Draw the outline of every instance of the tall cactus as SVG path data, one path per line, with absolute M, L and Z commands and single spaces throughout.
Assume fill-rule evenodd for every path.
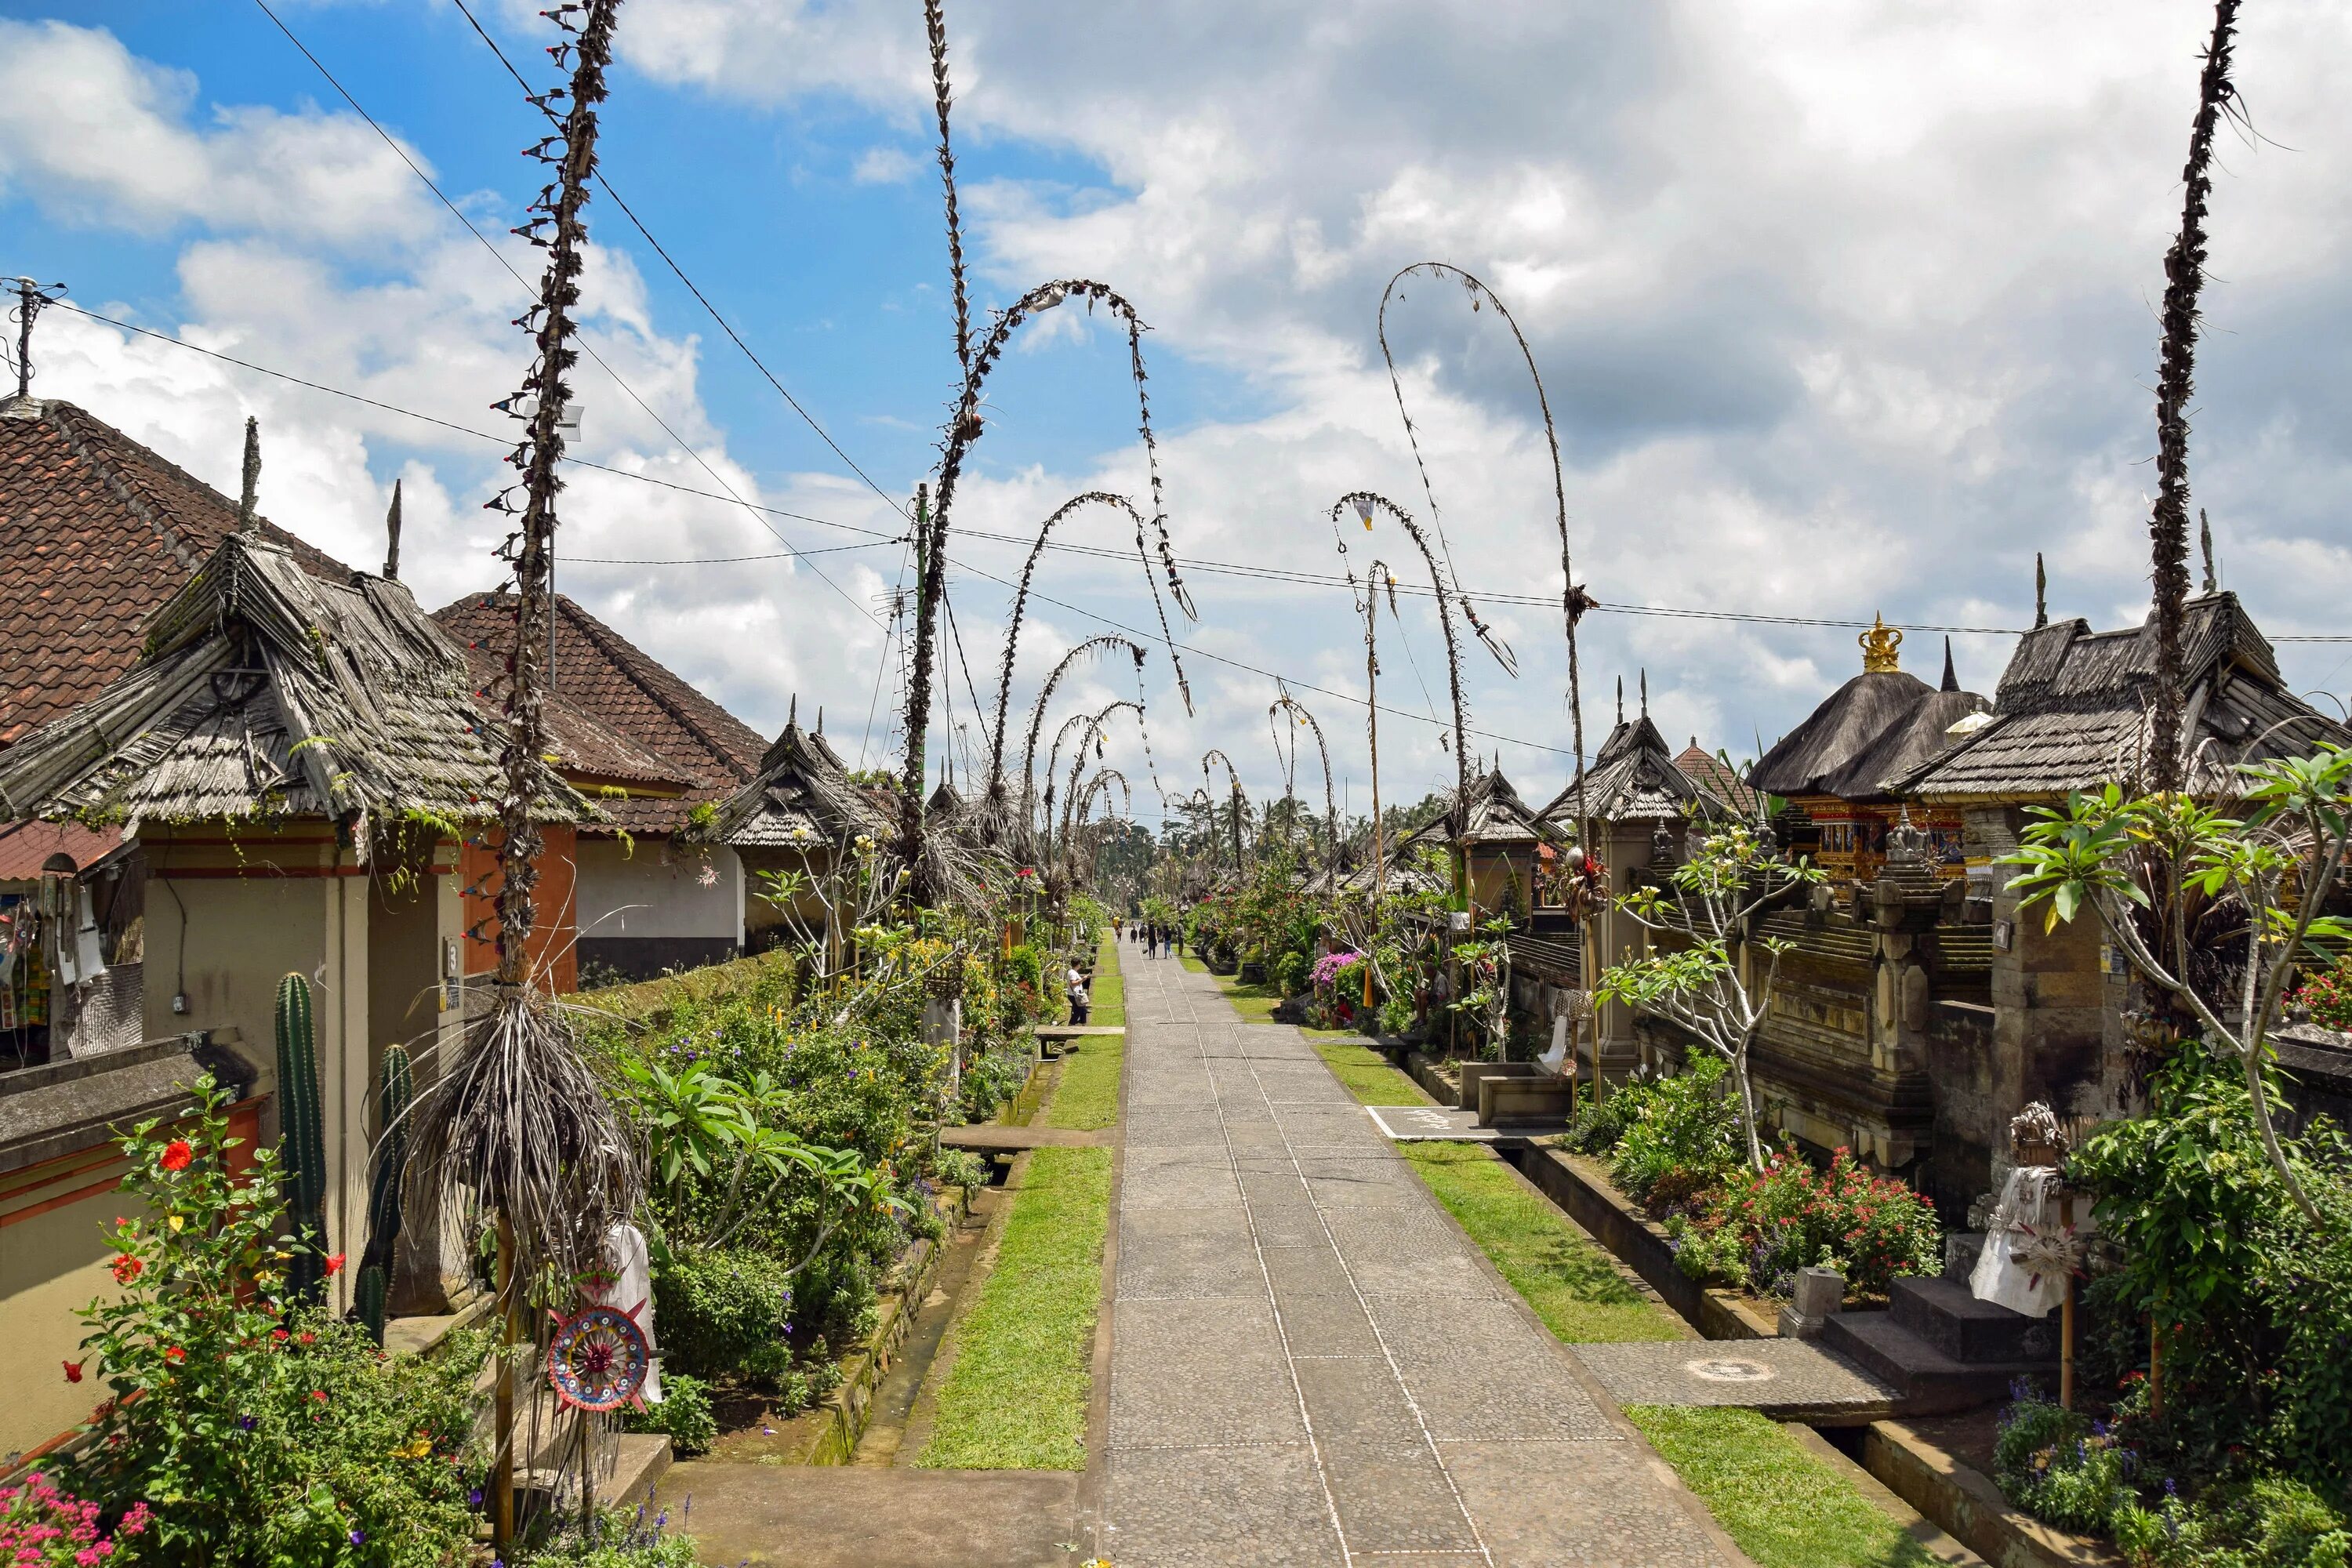
M 405 1049 L 397 1044 L 386 1046 L 380 1070 L 378 1135 L 369 1210 L 369 1231 L 355 1287 L 356 1311 L 380 1345 L 383 1342 L 388 1286 L 403 1222 L 402 1190 L 407 1160 L 409 1132 L 407 1115 L 413 1097 L 411 1065 Z
M 282 978 L 276 1001 L 275 1029 L 281 1139 L 289 1216 L 297 1232 L 308 1229 L 307 1245 L 297 1245 L 288 1281 L 294 1296 L 313 1298 L 324 1278 L 322 1259 L 327 1245 L 325 1209 L 326 1167 L 311 993 L 306 977 L 291 972 Z

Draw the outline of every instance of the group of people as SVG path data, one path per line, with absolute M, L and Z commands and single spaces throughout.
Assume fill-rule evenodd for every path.
M 1130 940 L 1139 941 L 1145 948 L 1147 957 L 1157 958 L 1174 954 L 1179 939 L 1176 929 L 1171 925 L 1156 921 L 1138 921 L 1134 922 L 1114 922 L 1119 929 L 1119 932 Z

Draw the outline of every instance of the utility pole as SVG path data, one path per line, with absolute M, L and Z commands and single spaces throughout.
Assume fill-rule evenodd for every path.
M 29 277 L 19 276 L 7 285 L 17 295 L 16 362 L 17 398 L 29 397 L 32 374 L 30 342 L 36 319 L 42 308 L 67 293 L 67 286 L 63 282 L 43 285 Z

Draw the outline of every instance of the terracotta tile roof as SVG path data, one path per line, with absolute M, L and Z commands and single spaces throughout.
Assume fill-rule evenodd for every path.
M 722 800 L 756 774 L 769 742 L 566 596 L 557 595 L 555 649 L 557 710 L 567 708 L 579 718 L 569 737 L 556 710 L 550 712 L 550 727 L 569 768 L 597 773 L 586 725 L 594 725 L 627 752 L 607 753 L 612 777 L 625 782 L 642 780 L 685 791 L 669 798 L 600 799 L 599 805 L 618 826 L 633 833 L 675 831 L 696 805 Z M 476 658 L 489 657 L 483 689 L 496 691 L 503 677 L 499 651 L 512 638 L 512 595 L 502 593 L 469 595 L 436 613 L 436 620 Z
M 87 870 L 122 844 L 120 830 L 110 827 L 93 829 L 78 824 L 26 820 L 0 825 L 0 882 L 37 880 L 50 857 L 61 853 L 71 858 L 77 870 Z
M 0 747 L 9 746 L 32 728 L 89 700 L 138 660 L 147 622 L 236 526 L 236 503 L 155 453 L 72 404 L 54 399 L 0 401 Z M 264 521 L 262 533 L 288 549 L 307 573 L 341 582 L 351 569 Z

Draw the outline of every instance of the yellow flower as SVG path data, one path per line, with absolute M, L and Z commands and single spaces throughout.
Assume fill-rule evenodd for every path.
M 178 1214 L 172 1214 L 168 1219 L 169 1227 L 173 1232 L 177 1233 L 184 1229 L 184 1217 Z

